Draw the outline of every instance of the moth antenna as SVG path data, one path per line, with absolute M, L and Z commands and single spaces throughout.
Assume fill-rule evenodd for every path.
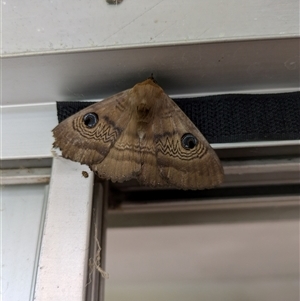
M 153 75 L 153 73 L 151 73 L 150 77 L 147 78 L 150 79 L 156 84 L 158 84 Z

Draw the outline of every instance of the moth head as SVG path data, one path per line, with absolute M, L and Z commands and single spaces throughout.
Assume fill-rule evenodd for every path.
M 184 148 L 188 150 L 192 149 L 196 146 L 198 142 L 197 138 L 193 135 L 189 133 L 184 134 L 181 138 L 181 143 Z
M 132 95 L 131 95 L 135 101 L 135 103 L 139 103 L 140 101 L 144 99 L 145 101 L 153 106 L 153 105 L 157 99 L 161 99 L 162 95 L 163 97 L 164 92 L 161 87 L 156 84 L 152 79 L 147 79 L 147 80 L 141 83 L 135 85 L 132 89 Z
M 83 121 L 86 127 L 91 128 L 92 128 L 97 124 L 99 119 L 97 114 L 93 112 L 90 112 L 86 114 L 83 117 Z

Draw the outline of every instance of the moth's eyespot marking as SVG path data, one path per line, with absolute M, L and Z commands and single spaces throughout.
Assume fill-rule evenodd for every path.
M 92 128 L 97 124 L 98 120 L 98 116 L 97 114 L 92 112 L 93 113 L 86 113 L 88 114 L 84 115 L 83 120 L 84 123 L 87 127 Z
M 196 137 L 189 133 L 185 134 L 184 134 L 181 139 L 181 143 L 184 148 L 188 150 L 191 149 L 192 149 L 197 145 L 198 141 L 196 138 Z

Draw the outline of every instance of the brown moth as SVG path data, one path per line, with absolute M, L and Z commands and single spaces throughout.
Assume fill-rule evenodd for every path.
M 87 165 L 102 179 L 109 179 L 114 182 L 121 182 L 132 179 L 137 179 L 142 185 L 156 187 L 171 187 L 181 189 L 202 189 L 214 187 L 222 183 L 224 175 L 222 166 L 216 154 L 204 137 L 185 114 L 163 90 L 153 79 L 149 79 L 136 85 L 132 88 L 119 93 L 86 108 L 66 119 L 53 129 L 55 141 L 52 145 L 61 149 L 63 157 Z

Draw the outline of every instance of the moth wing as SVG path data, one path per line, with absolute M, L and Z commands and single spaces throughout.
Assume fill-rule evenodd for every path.
M 178 106 L 165 94 L 165 99 L 161 100 L 163 104 L 156 116 L 153 122 L 154 139 L 156 147 L 157 159 L 157 164 L 162 178 L 171 186 L 186 189 L 202 189 L 211 188 L 222 183 L 224 176 L 223 168 L 218 157 L 202 134 Z M 182 139 L 183 135 L 188 133 L 193 135 L 198 141 L 195 147 L 191 149 L 185 149 L 182 145 Z
M 121 182 L 135 178 L 140 174 L 141 170 L 141 159 L 140 142 L 138 137 L 136 133 L 136 121 L 133 119 L 131 119 L 124 130 L 116 141 L 114 145 L 109 152 L 102 162 L 92 165 L 91 168 L 101 178 L 109 179 L 113 182 Z
M 121 135 L 124 130 L 127 126 L 131 118 L 131 113 L 128 94 L 130 90 L 125 90 L 102 101 L 92 105 L 82 110 L 63 121 L 53 129 L 53 135 L 55 139 L 53 146 L 61 149 L 63 157 L 78 162 L 92 166 L 102 162 Z M 95 127 L 90 128 L 85 125 L 83 118 L 87 113 L 96 113 L 98 117 L 98 121 Z
M 155 131 L 156 126 L 155 122 L 160 122 L 157 120 L 153 120 L 153 124 L 151 125 L 152 131 L 147 131 L 146 135 L 146 139 L 144 139 L 140 142 L 141 156 L 141 170 L 137 178 L 140 184 L 147 186 L 156 187 L 166 187 L 170 186 L 170 185 L 163 176 L 158 162 L 157 150 L 155 142 L 156 136 L 156 129 Z

